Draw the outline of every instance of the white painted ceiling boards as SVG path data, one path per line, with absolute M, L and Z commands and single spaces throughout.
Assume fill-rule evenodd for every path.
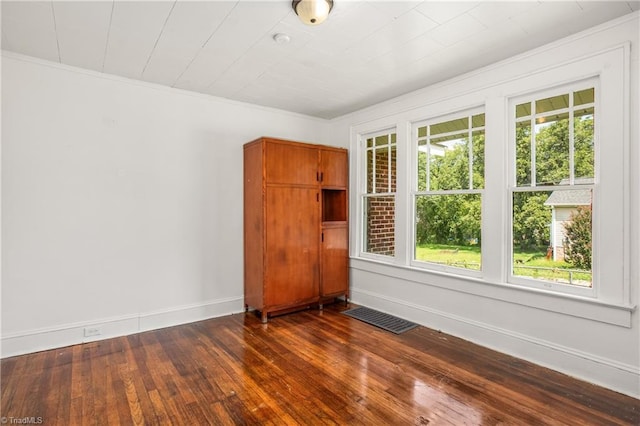
M 2 49 L 51 61 L 129 78 L 324 118 L 333 118 L 486 65 L 640 9 L 639 1 L 471 1 L 361 1 L 337 0 L 327 21 L 319 26 L 306 26 L 296 16 L 289 1 L 179 1 L 1 1 Z M 277 33 L 285 33 L 291 38 L 288 44 L 277 44 L 272 37 Z

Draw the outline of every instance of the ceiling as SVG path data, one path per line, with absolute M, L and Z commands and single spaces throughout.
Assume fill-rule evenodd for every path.
M 1 6 L 2 49 L 85 69 L 295 112 L 330 119 L 490 64 L 639 9 L 640 1 L 550 1 L 546 2 L 374 1 L 337 0 L 327 21 L 317 26 L 305 26 L 296 16 L 288 0 L 258 1 L 3 1 Z M 278 44 L 273 37 L 277 32 L 290 36 L 290 43 Z

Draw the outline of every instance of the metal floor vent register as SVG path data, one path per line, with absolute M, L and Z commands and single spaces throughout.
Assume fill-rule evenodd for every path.
M 365 307 L 357 307 L 341 312 L 344 314 L 391 332 L 398 334 L 405 332 L 414 328 L 418 325 L 409 321 Z

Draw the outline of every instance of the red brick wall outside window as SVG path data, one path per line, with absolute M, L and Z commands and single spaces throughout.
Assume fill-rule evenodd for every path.
M 366 229 L 365 238 L 365 252 L 389 256 L 395 255 L 395 202 L 396 180 L 396 155 L 395 134 L 390 134 L 367 139 L 367 193 L 365 200 Z

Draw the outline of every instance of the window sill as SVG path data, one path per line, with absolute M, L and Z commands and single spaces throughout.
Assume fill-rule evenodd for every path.
M 628 328 L 631 328 L 631 316 L 636 306 L 612 303 L 590 298 L 553 292 L 505 283 L 495 283 L 478 278 L 455 275 L 449 273 L 422 269 L 404 265 L 396 265 L 376 260 L 360 258 L 351 258 L 350 267 L 355 269 L 409 281 L 419 284 L 432 286 L 481 297 L 525 306 Z

